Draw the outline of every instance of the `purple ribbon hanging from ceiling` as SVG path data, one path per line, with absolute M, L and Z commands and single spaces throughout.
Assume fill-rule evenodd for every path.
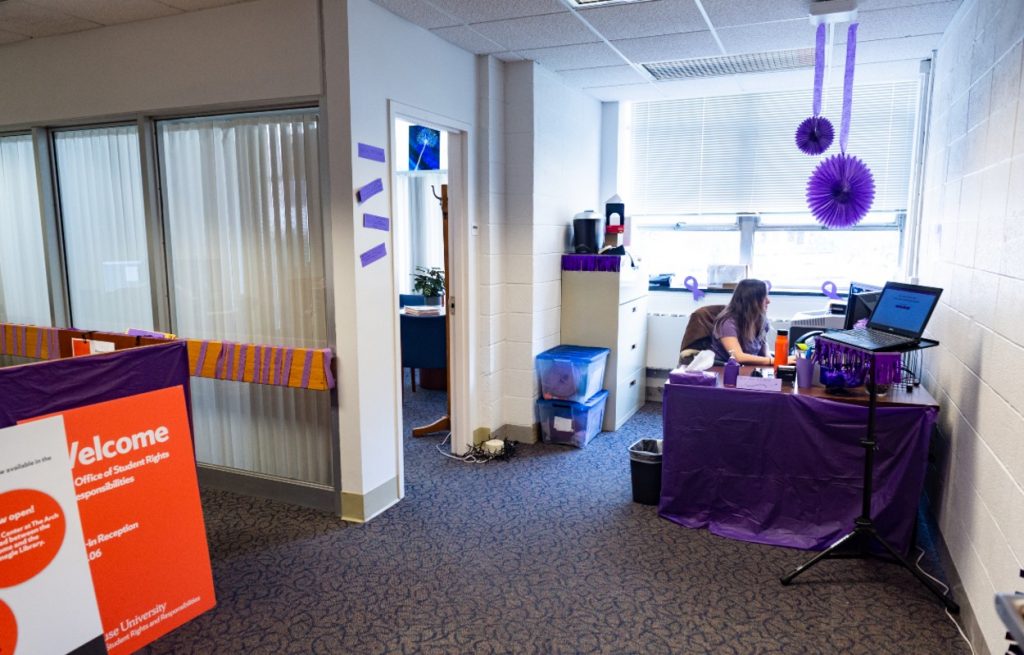
M 856 40 L 858 23 L 853 23 L 848 27 L 847 49 L 844 80 L 843 103 L 840 133 L 840 151 L 845 154 L 846 150 L 851 119 L 854 72 L 856 49 Z
M 813 115 L 818 117 L 821 113 L 824 71 L 824 66 L 826 35 L 826 25 L 823 23 L 818 26 L 816 36 L 815 70 L 813 104 Z

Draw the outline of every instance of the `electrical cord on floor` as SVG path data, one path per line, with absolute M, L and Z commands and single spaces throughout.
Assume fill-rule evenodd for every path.
M 478 447 L 472 447 L 470 451 L 461 456 L 455 455 L 445 451 L 443 447 L 451 437 L 451 432 L 449 431 L 442 442 L 436 445 L 437 450 L 446 457 L 463 462 L 477 464 L 485 464 L 492 460 L 497 459 L 506 460 L 515 454 L 515 444 L 505 439 L 503 449 L 499 452 L 495 453 L 487 452 Z
M 943 593 L 948 595 L 950 587 L 921 568 L 920 562 L 925 553 L 924 549 L 917 545 L 917 547 L 920 553 L 915 563 L 917 570 L 927 577 L 932 580 L 943 588 Z M 952 621 L 958 632 L 970 649 L 972 655 L 976 655 L 974 648 L 956 619 L 953 616 L 947 607 L 944 614 Z

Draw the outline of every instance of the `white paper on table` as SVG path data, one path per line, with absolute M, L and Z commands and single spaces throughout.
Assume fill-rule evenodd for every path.
M 740 389 L 770 391 L 781 391 L 782 386 L 782 382 L 781 378 L 763 378 L 747 376 L 739 376 L 737 379 L 736 388 Z

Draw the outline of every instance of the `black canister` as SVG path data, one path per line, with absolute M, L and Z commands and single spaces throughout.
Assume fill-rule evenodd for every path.
M 587 210 L 576 215 L 573 220 L 573 237 L 572 242 L 574 254 L 596 254 L 600 251 L 604 238 L 604 218 L 599 214 L 591 210 Z

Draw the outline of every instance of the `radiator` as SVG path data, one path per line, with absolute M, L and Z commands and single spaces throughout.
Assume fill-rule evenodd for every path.
M 678 362 L 680 345 L 690 314 L 648 314 L 647 352 L 646 367 L 652 369 L 674 369 Z

